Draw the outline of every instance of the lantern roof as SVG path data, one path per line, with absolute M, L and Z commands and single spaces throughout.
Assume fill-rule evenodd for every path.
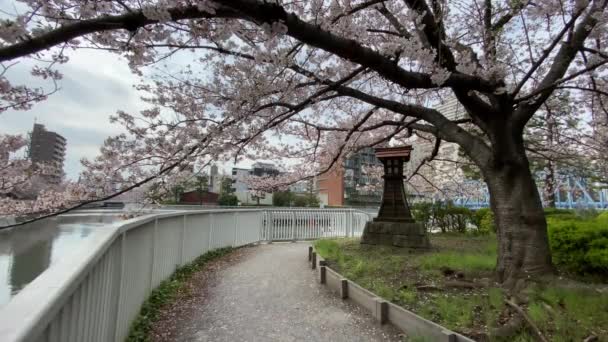
M 375 148 L 375 154 L 378 159 L 393 158 L 402 158 L 406 160 L 409 160 L 411 152 L 414 148 L 410 145 L 403 145 L 405 146 L 393 147 Z

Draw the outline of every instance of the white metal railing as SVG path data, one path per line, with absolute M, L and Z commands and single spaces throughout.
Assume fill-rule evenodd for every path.
M 157 213 L 115 223 L 96 232 L 95 238 L 87 239 L 71 255 L 53 265 L 27 286 L 0 311 L 0 341 L 47 341 L 51 342 L 110 341 L 123 341 L 126 337 L 131 323 L 138 313 L 142 304 L 152 290 L 181 266 L 210 250 L 229 246 L 236 247 L 261 241 L 310 239 L 324 237 L 359 236 L 370 214 L 350 209 L 242 209 L 238 210 L 216 210 Z
M 283 209 L 266 209 L 263 218 L 263 224 L 262 239 L 267 241 L 298 240 L 314 239 L 328 237 L 352 237 L 361 235 L 366 222 L 370 219 L 370 214 L 361 211 L 350 209 L 296 209 L 287 208 Z

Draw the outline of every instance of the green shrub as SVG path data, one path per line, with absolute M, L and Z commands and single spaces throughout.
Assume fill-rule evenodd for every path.
M 479 230 L 481 229 L 481 222 L 484 216 L 491 209 L 487 208 L 481 208 L 474 211 L 473 212 L 472 219 L 471 223 Z
M 449 226 L 447 227 L 449 231 L 463 233 L 466 231 L 467 223 L 472 221 L 473 214 L 471 210 L 465 207 L 454 206 L 449 204 L 446 208 L 446 214 L 448 218 Z
M 476 220 L 475 213 L 466 207 L 456 206 L 450 203 L 434 202 L 436 203 L 426 202 L 417 202 L 412 207 L 412 214 L 416 222 L 422 223 L 428 231 L 433 228 L 439 229 L 443 233 L 453 232 L 460 233 L 465 233 L 470 222 L 478 228 L 478 223 Z
M 480 225 L 480 232 L 487 233 L 493 232 L 494 234 L 496 231 L 494 213 L 490 210 L 488 210 L 484 215 L 481 220 Z
M 433 204 L 429 202 L 419 202 L 413 204 L 411 212 L 413 217 L 416 221 L 416 222 L 420 223 L 424 225 L 425 229 L 429 230 L 432 225 L 432 210 Z
M 597 221 L 605 225 L 608 225 L 608 210 L 604 210 L 606 211 L 601 212 L 596 218 Z
M 598 212 L 594 207 L 587 207 L 579 206 L 574 210 L 576 217 L 584 220 L 588 220 L 593 219 L 597 217 L 599 213 Z
M 273 195 L 272 202 L 273 206 L 282 207 L 288 207 L 292 205 L 294 200 L 295 194 L 288 190 L 286 191 L 277 191 L 273 193 Z
M 608 225 L 604 218 L 598 218 L 591 220 L 563 220 L 552 218 L 548 219 L 548 230 L 550 243 L 554 262 L 560 264 L 573 271 L 583 274 L 608 272 Z
M 578 220 L 579 218 L 574 211 L 574 210 L 567 209 L 549 208 L 545 208 L 545 215 L 547 219 L 573 220 Z
M 482 234 L 488 234 L 491 232 L 495 232 L 494 217 L 493 213 L 490 208 L 481 208 L 476 210 L 472 214 L 471 219 L 471 223 L 476 227 L 477 233 Z
M 547 217 L 554 216 L 569 216 L 574 215 L 574 211 L 569 209 L 549 208 L 545 208 L 544 210 L 545 214 Z
M 238 199 L 235 195 L 231 194 L 221 194 L 218 199 L 218 202 L 220 206 L 237 206 L 238 204 Z
M 297 207 L 318 207 L 319 205 L 319 200 L 317 196 L 313 194 L 306 194 L 304 195 L 298 195 L 294 196 L 294 198 L 293 205 Z

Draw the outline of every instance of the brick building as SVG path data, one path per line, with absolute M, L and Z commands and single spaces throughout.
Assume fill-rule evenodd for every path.
M 351 205 L 356 206 L 379 205 L 381 198 L 381 191 L 366 191 L 361 189 L 366 185 L 379 180 L 370 179 L 365 171 L 367 167 L 381 166 L 381 164 L 375 156 L 374 149 L 369 147 L 354 153 L 345 160 L 343 164 L 317 177 L 316 184 L 316 191 L 321 203 L 330 206 L 336 206 Z

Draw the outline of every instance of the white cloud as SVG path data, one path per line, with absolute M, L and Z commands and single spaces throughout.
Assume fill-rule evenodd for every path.
M 59 82 L 61 90 L 51 96 L 47 101 L 37 104 L 29 111 L 8 111 L 0 115 L 0 133 L 25 134 L 31 130 L 34 120 L 45 125 L 48 129 L 64 136 L 67 140 L 65 171 L 68 177 L 73 179 L 77 178 L 81 168 L 79 160 L 84 157 L 93 158 L 106 137 L 124 131 L 120 126 L 110 124 L 108 118 L 119 109 L 131 112 L 136 112 L 145 106 L 132 86 L 139 81 L 130 71 L 125 60 L 116 55 L 105 51 L 87 50 L 80 50 L 70 54 L 70 62 L 59 67 L 65 78 Z M 44 85 L 29 75 L 29 63 L 21 63 L 7 75 L 11 82 L 40 86 Z

